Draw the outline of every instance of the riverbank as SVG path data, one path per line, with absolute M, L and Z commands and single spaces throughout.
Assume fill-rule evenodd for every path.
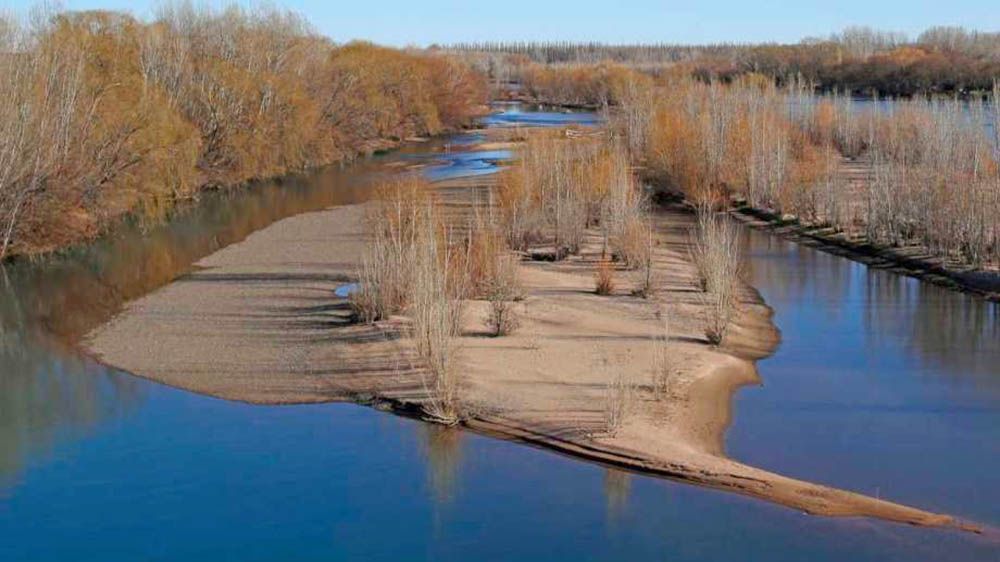
M 770 210 L 754 208 L 745 203 L 737 205 L 732 214 L 747 225 L 820 250 L 856 261 L 872 267 L 912 277 L 950 289 L 971 294 L 996 302 L 1000 301 L 1000 270 L 997 263 L 975 266 L 953 254 L 949 256 L 933 252 L 915 240 L 897 246 L 875 243 L 865 235 L 861 217 L 866 216 L 865 202 L 871 189 L 874 168 L 869 158 L 840 158 L 837 171 L 840 182 L 850 195 L 843 210 L 846 215 L 856 217 L 847 227 L 838 228 L 825 221 L 803 221 L 798 217 L 783 215 Z
M 485 77 L 466 63 L 430 50 L 399 50 L 360 42 L 338 45 L 311 31 L 300 16 L 274 9 L 247 11 L 186 6 L 157 13 L 156 20 L 141 20 L 125 12 L 47 10 L 44 18 L 61 24 L 34 31 L 17 19 L 8 22 L 12 36 L 32 35 L 21 56 L 3 58 L 5 73 L 19 78 L 0 85 L 0 94 L 11 106 L 0 114 L 0 130 L 10 143 L 0 173 L 0 262 L 9 256 L 37 256 L 95 240 L 128 219 L 152 224 L 171 214 L 176 206 L 209 190 L 226 189 L 353 159 L 398 145 L 405 138 L 433 136 L 460 129 L 480 117 L 487 102 Z
M 630 296 L 627 273 L 619 272 L 619 289 L 609 298 L 593 295 L 593 268 L 597 248 L 592 238 L 578 257 L 559 263 L 523 262 L 521 266 L 527 297 L 521 304 L 522 327 L 510 337 L 485 338 L 481 302 L 468 302 L 461 348 L 464 402 L 470 429 L 557 450 L 576 456 L 748 495 L 816 514 L 866 516 L 920 525 L 970 527 L 945 516 L 781 476 L 727 459 L 722 452 L 722 435 L 729 421 L 729 398 L 738 386 L 760 382 L 752 361 L 769 353 L 779 341 L 768 311 L 751 288 L 743 287 L 741 313 L 725 349 L 711 348 L 700 330 L 702 310 L 693 266 L 687 260 L 692 218 L 677 211 L 658 215 L 655 269 L 662 290 L 652 302 Z M 347 301 L 334 295 L 335 289 L 351 280 L 364 243 L 363 206 L 353 205 L 290 217 L 198 262 L 194 272 L 128 305 L 123 313 L 85 338 L 85 347 L 107 363 L 166 384 L 222 398 L 254 403 L 361 402 L 415 414 L 425 397 L 424 377 L 405 338 L 401 337 L 406 320 L 397 318 L 371 326 L 352 323 Z M 633 413 L 619 431 L 609 434 L 604 423 L 604 403 L 609 372 L 621 369 L 639 385 Z M 650 400 L 648 379 L 661 338 L 663 314 L 670 320 L 671 356 L 679 359 L 666 398 Z M 438 189 L 461 199 L 485 180 L 438 183 Z
M 771 213 L 748 207 L 737 207 L 731 212 L 732 216 L 751 227 L 763 230 L 786 239 L 859 262 L 868 266 L 912 277 L 950 289 L 976 295 L 990 301 L 1000 302 L 1000 272 L 961 266 L 934 255 L 919 246 L 885 247 L 874 245 L 861 237 L 853 237 L 834 228 L 785 221 Z
M 234 192 L 283 181 L 293 177 L 314 174 L 324 169 L 339 166 L 353 165 L 372 156 L 400 149 L 404 145 L 428 141 L 426 137 L 415 136 L 406 138 L 384 137 L 365 140 L 363 145 L 337 157 L 311 162 L 307 165 L 262 177 L 255 177 L 227 183 L 209 182 L 200 184 L 187 195 L 172 200 L 160 214 L 154 217 L 144 216 L 141 211 L 125 210 L 107 219 L 100 227 L 78 232 L 60 243 L 34 247 L 23 251 L 17 248 L 0 257 L 0 265 L 21 260 L 34 260 L 75 251 L 115 232 L 127 224 L 150 225 L 170 220 L 172 215 L 190 205 L 196 205 L 203 197 L 214 192 Z M 470 119 L 483 117 L 491 113 L 488 105 L 481 105 L 470 113 Z M 434 136 L 446 136 L 464 130 L 461 126 L 451 126 L 438 132 Z

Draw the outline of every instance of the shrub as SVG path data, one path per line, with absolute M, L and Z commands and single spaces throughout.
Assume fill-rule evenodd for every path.
M 601 148 L 601 144 L 590 139 L 562 139 L 539 135 L 530 137 L 520 152 L 520 157 L 510 170 L 505 173 L 498 187 L 497 200 L 501 222 L 511 248 L 524 251 L 532 244 L 552 243 L 555 257 L 577 252 L 582 241 L 584 232 L 591 219 L 591 209 L 599 207 L 595 201 L 603 184 L 594 180 L 589 173 Z
M 460 332 L 463 303 L 468 287 L 466 269 L 468 259 L 457 260 L 437 211 L 434 199 L 429 195 L 426 181 L 417 176 L 402 176 L 378 187 L 368 212 L 367 221 L 371 236 L 362 258 L 358 290 L 353 293 L 351 302 L 358 317 L 368 323 L 404 311 L 410 318 L 409 332 L 418 356 L 426 369 L 423 381 L 426 392 L 425 412 L 430 419 L 447 424 L 459 422 L 459 401 L 460 379 L 453 363 L 457 350 L 454 339 Z
M 706 313 L 706 336 L 710 343 L 717 345 L 722 343 L 736 306 L 738 283 L 740 272 L 738 239 L 736 225 L 725 216 L 719 217 L 707 210 L 699 211 L 696 237 L 692 256 L 699 275 L 702 289 L 705 295 Z
M 614 369 L 610 381 L 606 384 L 604 410 L 606 431 L 611 435 L 615 435 L 622 427 L 634 409 L 638 391 L 637 386 L 624 371 Z
M 432 205 L 428 183 L 418 175 L 407 175 L 389 181 L 375 188 L 375 196 L 367 210 L 366 222 L 370 239 L 363 252 L 358 277 L 358 289 L 352 293 L 351 302 L 356 315 L 365 322 L 371 322 L 405 311 L 411 296 L 415 258 L 417 250 L 418 236 L 429 225 L 423 224 L 435 218 L 429 210 Z
M 652 386 L 654 396 L 660 399 L 667 398 L 675 373 L 676 368 L 675 359 L 671 356 L 674 350 L 671 344 L 671 337 L 669 319 L 665 312 L 661 312 L 662 332 L 655 351 L 652 373 Z
M 613 262 L 609 259 L 603 259 L 598 262 L 595 274 L 595 292 L 599 295 L 609 295 L 615 290 L 615 268 Z
M 0 16 L 0 69 L 6 78 L 0 86 L 0 255 L 42 253 L 97 236 L 116 220 L 132 213 L 147 221 L 163 218 L 179 200 L 190 199 L 199 188 L 236 186 L 255 179 L 276 176 L 368 152 L 409 136 L 436 133 L 466 124 L 485 99 L 484 77 L 463 63 L 432 51 L 397 50 L 356 43 L 338 46 L 316 34 L 301 16 L 280 10 L 231 7 L 219 11 L 170 2 L 158 10 L 155 21 L 146 24 L 126 14 L 106 11 L 39 12 L 29 26 Z
M 498 259 L 493 276 L 486 285 L 485 297 L 490 306 L 486 321 L 488 327 L 494 336 L 502 336 L 513 332 L 519 325 L 519 319 L 515 310 L 515 303 L 522 295 L 522 289 L 518 276 L 518 261 L 516 257 L 511 255 L 503 255 Z

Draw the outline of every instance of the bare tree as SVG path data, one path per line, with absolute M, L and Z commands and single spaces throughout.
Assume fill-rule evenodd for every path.
M 694 243 L 693 260 L 698 270 L 705 297 L 706 323 L 705 333 L 710 343 L 718 345 L 723 342 L 737 305 L 737 295 L 740 271 L 738 235 L 735 224 L 725 216 L 718 216 L 707 209 L 699 210 L 696 238 Z

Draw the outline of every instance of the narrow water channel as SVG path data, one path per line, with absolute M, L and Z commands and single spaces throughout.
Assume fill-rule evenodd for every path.
M 371 179 L 389 159 L 426 158 L 447 178 L 468 156 L 448 157 L 441 140 L 367 162 L 209 197 L 165 226 L 124 228 L 115 236 L 66 255 L 7 268 L 0 279 L 0 560 L 386 560 L 981 560 L 996 559 L 996 544 L 968 535 L 860 520 L 817 518 L 741 496 L 615 471 L 528 447 L 434 427 L 354 405 L 253 406 L 204 397 L 145 381 L 94 363 L 63 344 L 109 317 L 122 303 L 182 275 L 195 260 L 287 215 L 363 199 Z M 756 233 L 747 233 L 752 280 L 773 307 L 785 340 L 775 356 L 760 363 L 764 387 L 741 390 L 727 447 L 734 457 L 808 479 L 870 492 L 998 525 L 1000 392 L 998 306 L 880 272 Z M 568 119 L 560 114 L 522 113 L 534 124 Z M 488 168 L 504 155 L 490 154 L 470 165 Z M 518 120 L 516 108 L 493 119 Z M 459 146 L 470 139 L 462 135 L 445 143 Z

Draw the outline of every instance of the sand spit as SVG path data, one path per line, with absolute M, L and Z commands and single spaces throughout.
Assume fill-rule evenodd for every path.
M 724 349 L 709 347 L 701 331 L 703 307 L 688 253 L 692 217 L 679 212 L 664 212 L 657 216 L 656 283 L 660 290 L 651 301 L 629 295 L 631 273 L 620 271 L 615 295 L 595 296 L 592 273 L 598 246 L 594 235 L 580 256 L 558 263 L 524 262 L 522 270 L 527 296 L 519 305 L 521 328 L 510 337 L 488 338 L 482 321 L 486 303 L 469 302 L 461 345 L 464 405 L 470 430 L 558 450 L 575 456 L 756 497 L 815 514 L 872 517 L 909 524 L 975 529 L 952 518 L 842 490 L 793 479 L 738 463 L 723 456 L 723 434 L 729 423 L 731 394 L 740 386 L 760 382 L 753 361 L 770 353 L 780 338 L 755 290 L 744 287 L 740 315 Z M 219 398 L 264 404 L 354 401 L 416 414 L 425 395 L 424 375 L 402 333 L 406 319 L 394 319 L 371 326 L 351 323 L 348 303 L 333 291 L 351 280 L 364 243 L 363 206 L 344 206 L 284 219 L 198 262 L 196 271 L 130 304 L 118 316 L 86 337 L 82 346 L 105 363 L 162 383 Z M 623 372 L 637 388 L 631 415 L 618 431 L 610 435 L 605 419 L 606 386 L 612 373 Z M 664 318 L 669 322 L 672 378 L 665 396 L 654 397 L 651 388 L 654 358 L 662 340 Z M 461 183 L 441 185 L 443 193 L 461 193 Z

